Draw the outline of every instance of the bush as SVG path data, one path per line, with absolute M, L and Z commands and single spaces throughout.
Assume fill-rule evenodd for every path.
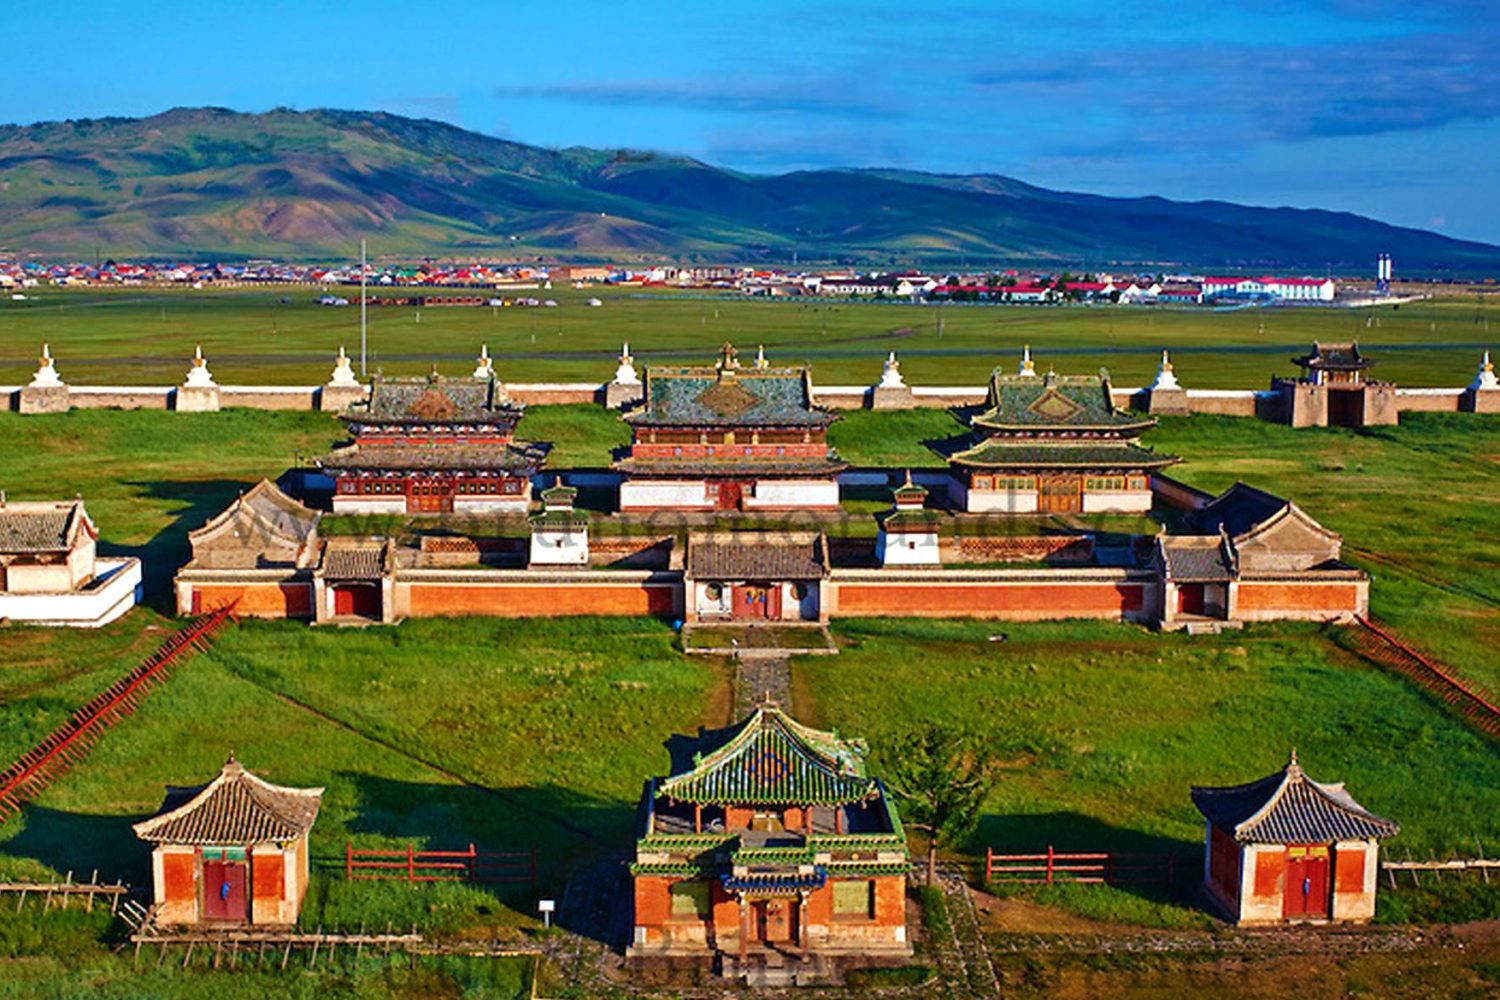
M 922 907 L 924 924 L 930 937 L 937 939 L 946 939 L 952 935 L 952 928 L 947 909 L 946 899 L 938 886 L 923 886 L 919 891 L 919 899 Z

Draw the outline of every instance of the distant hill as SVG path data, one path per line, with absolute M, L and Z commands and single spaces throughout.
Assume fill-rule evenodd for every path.
M 1370 270 L 1377 252 L 1393 253 L 1402 271 L 1500 271 L 1500 248 L 1385 224 L 1348 213 L 1062 193 L 993 175 L 951 176 L 892 170 L 819 170 L 768 176 L 742 174 L 686 158 L 622 150 L 544 149 L 480 135 L 447 124 L 380 113 L 278 110 L 259 115 L 206 108 L 174 110 L 144 119 L 110 118 L 0 127 L 0 249 L 56 256 L 177 256 L 348 258 L 362 236 L 378 255 L 563 255 L 572 258 L 816 261 L 1033 262 L 1059 264 Z

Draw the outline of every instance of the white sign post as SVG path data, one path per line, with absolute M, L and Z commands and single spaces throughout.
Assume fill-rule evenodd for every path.
M 544 918 L 544 926 L 550 929 L 551 923 L 551 916 L 555 909 L 555 901 L 551 899 L 541 899 L 538 903 L 538 909 Z

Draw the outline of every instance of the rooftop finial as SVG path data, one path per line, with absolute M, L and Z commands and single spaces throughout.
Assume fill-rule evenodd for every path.
M 737 351 L 730 342 L 726 341 L 723 345 L 716 366 L 722 371 L 736 369 L 740 367 L 737 357 Z

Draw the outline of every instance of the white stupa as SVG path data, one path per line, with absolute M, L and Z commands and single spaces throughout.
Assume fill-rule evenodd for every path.
M 477 379 L 488 379 L 493 378 L 495 374 L 491 358 L 488 353 L 487 344 L 482 344 L 480 353 L 477 359 L 476 366 L 472 376 Z
M 335 365 L 330 377 L 329 384 L 340 387 L 357 387 L 359 384 L 352 368 L 351 362 L 342 345 L 338 352 Z
M 1025 377 L 1035 377 L 1036 373 L 1035 366 L 1030 354 L 1029 345 L 1023 345 L 1023 356 L 1018 369 L 1018 375 Z
M 884 389 L 901 389 L 907 387 L 900 372 L 900 364 L 892 350 L 884 363 L 882 375 L 878 387 Z
M 1176 390 L 1181 388 L 1175 375 L 1173 366 L 1170 361 L 1168 351 L 1163 349 L 1161 357 L 1161 362 L 1153 382 L 1149 388 L 1153 390 Z
M 1486 349 L 1479 369 L 1469 387 L 1473 391 L 1485 391 L 1500 390 L 1500 380 L 1496 376 L 1491 358 L 1490 352 Z
M 59 388 L 64 385 L 55 368 L 54 360 L 50 354 L 49 345 L 44 343 L 38 367 L 28 387 L 38 389 Z
M 195 388 L 213 388 L 217 386 L 208 368 L 200 345 L 195 347 L 195 352 L 191 367 L 187 373 L 184 384 L 185 386 Z
M 614 379 L 614 384 L 625 385 L 640 385 L 640 380 L 633 363 L 633 358 L 630 353 L 628 342 L 624 342 L 622 346 L 622 350 L 618 360 L 618 364 Z
M 754 367 L 760 369 L 769 368 L 769 363 L 765 357 L 763 345 L 758 345 L 757 355 L 754 363 Z

